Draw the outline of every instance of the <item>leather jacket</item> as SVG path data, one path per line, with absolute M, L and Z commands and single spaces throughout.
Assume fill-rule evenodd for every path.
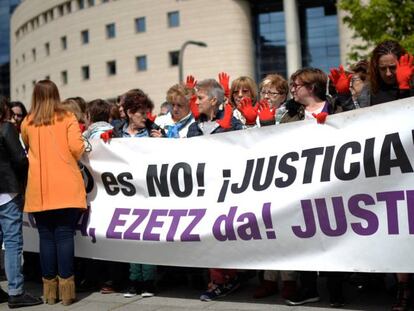
M 0 123 L 0 193 L 23 193 L 26 182 L 28 167 L 28 159 L 19 139 L 19 135 L 14 125 L 8 122 Z

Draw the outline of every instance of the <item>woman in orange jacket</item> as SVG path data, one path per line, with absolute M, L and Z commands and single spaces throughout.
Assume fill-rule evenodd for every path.
M 29 164 L 29 170 L 24 211 L 32 213 L 35 218 L 39 234 L 40 243 L 39 247 L 43 281 L 44 299 L 46 303 L 52 304 L 56 303 L 58 291 L 64 305 L 71 304 L 75 298 L 75 292 L 73 264 L 74 250 L 74 231 L 81 209 L 86 208 L 86 195 L 81 174 L 78 167 L 77 163 L 84 151 L 84 146 L 77 120 L 73 114 L 64 110 L 61 106 L 60 96 L 56 86 L 51 80 L 43 80 L 36 83 L 33 91 L 31 108 L 27 117 L 21 124 L 22 138 L 28 150 Z

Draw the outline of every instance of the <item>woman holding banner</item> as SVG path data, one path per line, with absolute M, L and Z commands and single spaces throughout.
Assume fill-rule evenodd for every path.
M 123 106 L 126 116 L 126 121 L 114 129 L 114 137 L 133 137 L 135 138 L 150 137 L 151 129 L 146 127 L 148 124 L 147 119 L 151 117 L 151 112 L 154 106 L 152 102 L 146 94 L 140 89 L 129 90 L 124 96 Z M 133 297 L 139 294 L 144 298 L 154 296 L 155 291 L 154 284 L 156 273 L 156 266 L 152 265 L 136 263 L 130 263 L 129 276 L 130 283 L 124 297 L 129 298 Z
M 77 163 L 84 151 L 84 144 L 76 117 L 62 108 L 58 89 L 51 80 L 43 80 L 36 83 L 33 91 L 31 108 L 27 117 L 22 123 L 22 138 L 28 150 L 29 164 L 29 173 L 25 201 L 24 212 L 33 213 L 39 234 L 39 245 L 43 282 L 44 301 L 49 304 L 55 304 L 59 296 L 64 305 L 70 305 L 75 299 L 74 266 L 73 268 L 75 226 L 81 211 L 86 208 L 86 195 L 83 180 Z
M 287 102 L 287 112 L 282 118 L 281 123 L 285 123 L 303 120 L 315 120 L 319 123 L 323 123 L 327 115 L 336 113 L 341 111 L 341 107 L 335 107 L 332 103 L 327 100 L 326 89 L 328 76 L 321 70 L 316 68 L 304 68 L 297 71 L 290 77 L 290 91 L 294 99 Z M 320 299 L 317 289 L 317 272 L 309 271 L 301 271 L 299 274 L 300 278 L 301 288 L 297 293 L 290 298 L 285 300 L 287 305 L 294 306 L 319 301 Z M 330 297 L 330 303 L 332 307 L 340 307 L 344 305 L 344 300 L 342 290 L 343 273 L 339 272 L 333 272 L 328 274 L 328 280 L 327 284 Z

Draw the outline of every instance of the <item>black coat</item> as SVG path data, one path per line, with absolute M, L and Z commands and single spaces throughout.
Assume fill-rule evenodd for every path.
M 14 125 L 8 122 L 0 123 L 0 193 L 23 193 L 26 182 L 28 167 L 28 159 L 19 139 L 19 135 Z

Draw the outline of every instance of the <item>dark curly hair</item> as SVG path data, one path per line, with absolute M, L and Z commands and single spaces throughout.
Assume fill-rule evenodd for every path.
M 125 94 L 123 105 L 124 110 L 128 118 L 127 112 L 128 114 L 128 112 L 135 113 L 139 110 L 149 111 L 150 112 L 153 110 L 154 106 L 153 102 L 151 100 L 142 90 L 138 89 L 134 89 L 129 91 Z
M 380 76 L 378 65 L 380 57 L 386 55 L 391 54 L 395 55 L 398 60 L 401 59 L 399 58 L 408 52 L 395 40 L 386 40 L 376 46 L 372 52 L 372 53 L 369 65 L 369 79 L 371 91 L 374 93 L 378 93 L 380 82 L 383 80 Z

